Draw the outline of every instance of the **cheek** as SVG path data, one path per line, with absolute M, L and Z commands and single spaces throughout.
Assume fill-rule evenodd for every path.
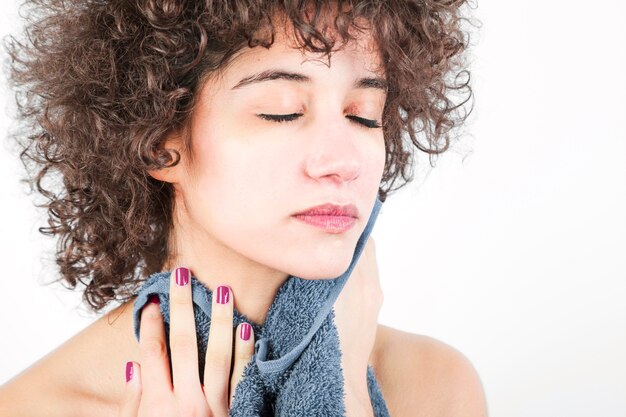
M 366 168 L 364 173 L 367 177 L 367 182 L 379 184 L 382 178 L 385 166 L 386 154 L 384 139 L 379 140 L 374 142 L 365 154 Z
M 251 210 L 263 211 L 269 202 L 275 201 L 289 177 L 286 172 L 288 158 L 282 150 L 257 135 L 258 144 L 253 143 L 251 139 L 233 138 L 224 135 L 220 137 L 221 142 L 209 141 L 198 146 L 198 150 L 202 156 L 199 163 L 201 167 L 198 177 L 198 191 L 206 196 L 206 200 L 210 199 L 219 201 L 206 201 L 205 203 L 228 214 L 235 214 L 239 216 L 247 216 Z
M 377 161 L 377 165 L 380 178 L 382 176 L 384 170 L 386 159 L 386 151 L 385 144 L 384 140 L 382 140 L 380 145 L 379 146 Z

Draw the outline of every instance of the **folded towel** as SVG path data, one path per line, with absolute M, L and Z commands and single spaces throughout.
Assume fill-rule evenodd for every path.
M 237 387 L 231 405 L 230 416 L 282 416 L 286 417 L 309 416 L 345 416 L 344 391 L 344 379 L 341 367 L 341 355 L 340 344 L 332 307 L 355 266 L 376 221 L 382 202 L 377 199 L 367 224 L 358 241 L 350 266 L 340 277 L 332 279 L 307 280 L 291 275 L 280 287 L 263 324 L 254 323 L 234 309 L 234 327 L 243 322 L 248 322 L 253 327 L 255 338 L 255 353 Z M 160 297 L 160 306 L 165 326 L 167 351 L 171 361 L 169 342 L 169 271 L 153 273 L 139 290 L 133 312 L 135 337 L 139 340 L 141 310 L 152 293 Z M 210 325 L 212 292 L 192 275 L 191 281 L 197 334 L 199 359 L 199 374 L 202 382 L 204 371 L 204 362 Z M 390 416 L 372 368 L 368 365 L 367 372 L 368 389 L 375 417 Z

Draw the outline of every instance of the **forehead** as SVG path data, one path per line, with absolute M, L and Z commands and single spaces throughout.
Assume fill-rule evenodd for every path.
M 365 72 L 370 72 L 379 76 L 384 76 L 384 68 L 381 55 L 376 40 L 368 29 L 358 31 L 354 27 L 350 27 L 350 34 L 354 38 L 346 41 L 337 33 L 333 26 L 324 26 L 324 33 L 327 39 L 336 41 L 329 56 L 321 52 L 314 52 L 306 49 L 303 43 L 296 34 L 292 22 L 283 15 L 275 15 L 272 21 L 274 28 L 274 40 L 269 49 L 262 46 L 250 48 L 246 46 L 236 53 L 229 62 L 228 68 L 235 68 L 241 70 L 248 70 L 265 63 L 280 64 L 295 64 L 312 63 L 321 65 L 331 68 L 335 62 L 339 65 L 352 71 Z M 367 21 L 357 20 L 359 26 L 367 28 Z M 322 46 L 319 41 L 313 40 L 314 44 Z

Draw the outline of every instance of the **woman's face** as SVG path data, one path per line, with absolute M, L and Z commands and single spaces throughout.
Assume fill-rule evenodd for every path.
M 306 279 L 333 278 L 342 274 L 350 263 L 357 240 L 366 225 L 377 195 L 385 163 L 385 149 L 382 127 L 373 128 L 360 118 L 374 121 L 380 126 L 386 95 L 383 74 L 373 72 L 379 65 L 378 56 L 367 48 L 366 38 L 333 54 L 330 67 L 319 59 L 321 55 L 305 54 L 289 45 L 279 32 L 271 48 L 245 48 L 219 78 L 209 80 L 199 92 L 198 102 L 191 119 L 191 142 L 194 164 L 176 186 L 176 192 L 181 193 L 188 227 L 193 227 L 195 237 L 208 243 L 212 250 L 224 251 L 221 259 L 241 259 Z M 346 231 L 320 228 L 297 219 L 294 214 L 327 203 L 339 205 L 354 205 L 359 212 L 354 225 Z M 292 121 L 273 121 L 262 115 L 287 115 L 300 114 Z M 262 73 L 284 74 L 255 80 Z

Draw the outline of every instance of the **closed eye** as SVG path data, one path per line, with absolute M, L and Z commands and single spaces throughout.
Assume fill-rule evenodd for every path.
M 298 113 L 294 113 L 292 114 L 282 115 L 278 115 L 258 114 L 257 116 L 267 120 L 278 122 L 288 122 L 293 121 L 297 119 L 304 114 Z M 347 117 L 365 127 L 370 128 L 380 128 L 381 126 L 376 120 L 366 119 L 353 115 L 349 115 L 345 117 Z

